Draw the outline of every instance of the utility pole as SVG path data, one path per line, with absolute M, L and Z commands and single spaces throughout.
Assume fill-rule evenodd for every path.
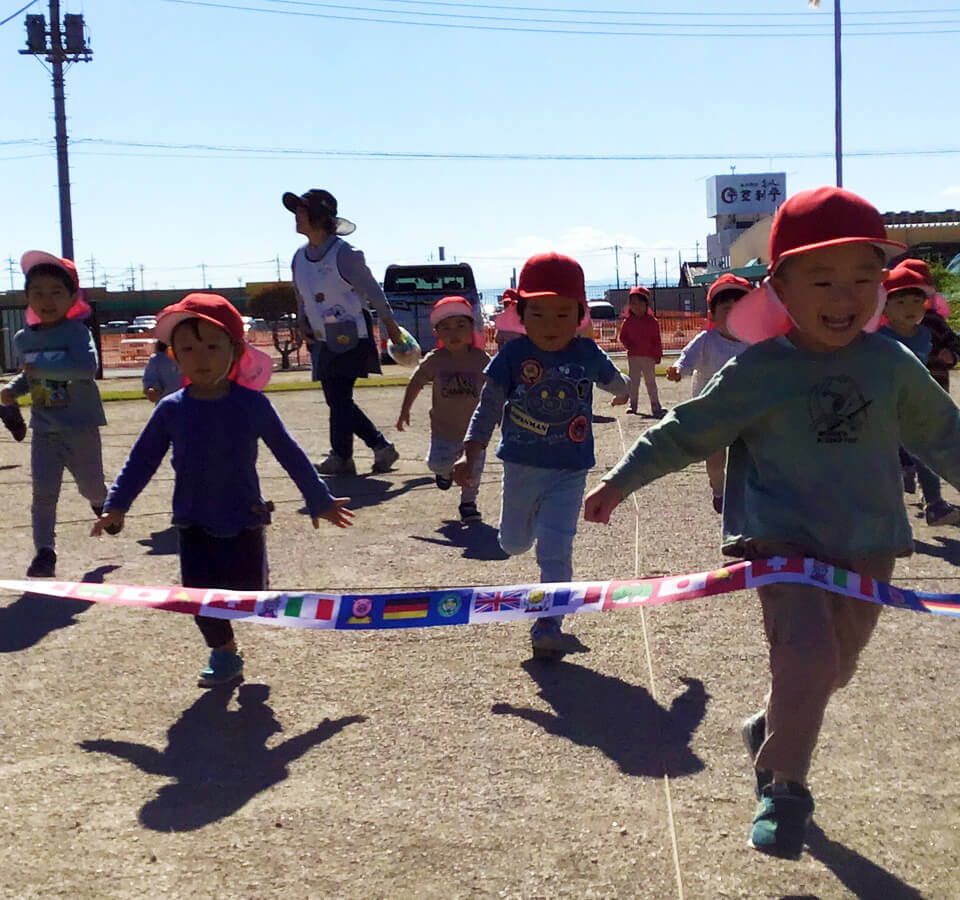
M 140 271 L 140 289 L 142 293 L 144 290 L 144 265 L 141 263 L 139 267 Z
M 656 259 L 655 256 L 653 260 L 654 274 L 654 287 L 656 287 L 658 283 L 657 280 L 657 272 Z
M 619 259 L 619 245 L 615 244 L 613 248 L 615 253 L 616 279 L 616 286 L 619 291 L 620 287 Z
M 50 25 L 48 46 L 46 24 L 43 15 L 28 15 L 25 22 L 27 33 L 27 49 L 18 51 L 22 54 L 45 58 L 51 65 L 54 94 L 55 132 L 57 159 L 61 238 L 61 252 L 64 258 L 73 260 L 74 252 L 68 157 L 63 68 L 65 62 L 91 61 L 92 53 L 85 40 L 83 15 L 69 14 L 65 16 L 61 32 L 59 0 L 49 0 Z
M 638 286 L 638 270 L 637 265 L 638 253 L 634 251 L 633 255 L 634 269 L 634 286 Z
M 664 286 L 667 287 L 669 286 L 668 281 L 668 261 L 667 257 L 664 257 Z
M 201 262 L 200 266 L 202 275 L 202 280 L 201 289 L 206 289 L 206 275 L 205 273 L 206 269 L 206 264 Z
M 8 263 L 10 282 L 10 291 L 14 290 L 14 270 L 15 260 L 12 258 L 8 258 L 7 263 Z
M 276 263 L 277 271 L 277 280 L 279 283 L 282 279 L 281 280 L 280 258 L 278 254 L 275 259 Z
M 130 266 L 130 278 L 131 276 L 130 285 L 130 291 L 134 291 L 136 288 L 136 282 L 135 269 L 133 263 Z
M 696 241 L 696 262 L 699 262 L 699 241 Z
M 95 259 L 92 254 L 88 261 L 90 267 L 90 271 L 91 285 L 95 286 L 96 282 L 95 273 Z
M 843 183 L 842 170 L 842 98 L 841 75 L 841 7 L 840 0 L 834 0 L 834 27 L 835 31 L 834 40 L 835 70 L 835 149 L 836 181 L 837 187 L 842 187 Z

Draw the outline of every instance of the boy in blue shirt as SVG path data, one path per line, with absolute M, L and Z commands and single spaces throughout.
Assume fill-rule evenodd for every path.
M 896 557 L 913 553 L 913 542 L 904 506 L 898 448 L 903 443 L 956 486 L 960 486 L 960 411 L 913 354 L 903 346 L 873 333 L 882 311 L 884 264 L 904 247 L 887 239 L 882 215 L 865 200 L 841 188 L 825 187 L 798 193 L 781 205 L 771 228 L 769 281 L 736 303 L 728 318 L 729 331 L 754 345 L 725 364 L 699 396 L 674 408 L 663 421 L 646 431 L 585 501 L 585 520 L 603 523 L 630 492 L 729 445 L 723 512 L 723 553 L 752 559 L 810 556 L 878 581 L 889 581 Z M 799 859 L 815 804 L 805 781 L 831 694 L 848 684 L 879 617 L 881 606 L 804 584 L 777 583 L 757 587 L 769 649 L 771 681 L 765 708 L 744 722 L 743 736 L 755 764 L 758 799 L 749 837 L 753 848 L 772 855 Z
M 629 382 L 594 341 L 576 335 L 587 308 L 583 270 L 575 260 L 552 252 L 530 257 L 521 272 L 514 298 L 527 335 L 506 342 L 485 370 L 486 380 L 464 442 L 464 454 L 453 470 L 456 482 L 467 485 L 496 425 L 501 424 L 501 441 L 496 454 L 503 462 L 502 505 L 499 532 L 500 547 L 510 555 L 524 554 L 535 543 L 541 582 L 566 582 L 573 579 L 572 553 L 587 472 L 595 465 L 592 425 L 592 384 L 614 395 L 613 406 L 627 403 Z M 534 657 L 555 658 L 562 654 L 561 616 L 536 618 L 530 630 Z
M 0 403 L 12 409 L 18 395 L 31 394 L 31 471 L 33 488 L 31 512 L 35 556 L 27 571 L 27 577 L 54 577 L 56 568 L 55 535 L 56 511 L 65 468 L 72 474 L 80 493 L 99 516 L 106 496 L 99 428 L 107 423 L 95 380 L 99 362 L 92 335 L 81 320 L 90 314 L 90 307 L 81 299 L 75 263 L 41 251 L 28 251 L 20 261 L 24 273 L 28 326 L 15 334 L 14 345 L 24 369 L 0 391 Z
M 322 517 L 338 527 L 350 526 L 353 513 L 344 508 L 349 498 L 333 498 L 308 458 L 284 427 L 271 403 L 263 394 L 237 383 L 244 370 L 244 355 L 253 351 L 243 343 L 243 321 L 235 308 L 220 295 L 194 293 L 160 312 L 154 331 L 158 338 L 171 346 L 188 385 L 159 401 L 108 496 L 103 513 L 90 532 L 97 537 L 105 530 L 122 528 L 125 513 L 152 477 L 170 446 L 175 474 L 172 522 L 178 529 L 182 585 L 239 591 L 268 589 L 265 525 L 269 522 L 269 507 L 261 496 L 256 469 L 258 441 L 261 437 L 302 492 L 315 529 Z M 199 686 L 208 688 L 242 679 L 243 664 L 229 619 L 197 616 L 195 620 L 211 651 L 207 666 L 200 675 Z

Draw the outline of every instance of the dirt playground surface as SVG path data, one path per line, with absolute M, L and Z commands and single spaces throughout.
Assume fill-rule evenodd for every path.
M 746 846 L 753 801 L 750 767 L 739 739 L 739 721 L 762 703 L 768 676 L 758 603 L 750 592 L 568 620 L 572 651 L 561 664 L 533 664 L 523 623 L 348 634 L 238 625 L 248 680 L 237 690 L 203 692 L 195 686 L 206 652 L 193 621 L 182 615 L 9 594 L 0 594 L 0 898 L 458 898 L 859 898 L 960 898 L 960 621 L 902 611 L 885 611 L 858 675 L 829 707 L 810 782 L 818 806 L 808 848 L 799 863 L 767 859 Z M 501 467 L 489 460 L 479 499 L 485 522 L 465 529 L 456 519 L 456 491 L 439 492 L 423 461 L 428 442 L 426 396 L 414 407 L 412 431 L 394 431 L 402 387 L 359 391 L 361 405 L 396 441 L 402 456 L 394 472 L 333 483 L 358 513 L 353 530 L 311 529 L 295 487 L 264 448 L 260 463 L 264 492 L 278 507 L 269 538 L 273 587 L 364 590 L 535 581 L 534 557 L 505 558 L 496 542 Z M 178 574 L 174 534 L 169 525 L 172 472 L 165 461 L 116 538 L 89 539 L 91 513 L 67 478 L 60 505 L 58 578 L 141 584 L 173 584 Z M 639 572 L 644 575 L 703 571 L 719 564 L 718 531 L 702 464 L 657 482 L 639 493 Z M 4 507 L 3 573 L 19 579 L 31 559 L 29 441 L 18 444 L 0 433 L 0 478 Z M 609 528 L 581 524 L 574 570 L 583 579 L 633 576 L 636 512 L 628 501 Z M 929 529 L 911 505 L 918 554 L 897 564 L 895 583 L 959 591 L 960 528 Z M 317 460 L 326 451 L 326 409 L 319 390 L 271 396 L 294 435 Z M 108 403 L 103 440 L 108 478 L 117 472 L 151 408 L 143 401 Z M 596 430 L 599 463 L 592 485 L 651 420 L 601 405 Z M 670 406 L 690 389 L 661 381 L 664 400 Z M 372 454 L 360 446 L 357 467 L 368 473 Z

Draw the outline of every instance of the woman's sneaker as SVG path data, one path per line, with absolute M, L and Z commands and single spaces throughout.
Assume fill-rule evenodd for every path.
M 27 427 L 18 405 L 14 404 L 12 405 L 0 405 L 0 419 L 16 441 L 19 442 L 23 441 L 27 432 Z
M 927 525 L 932 526 L 954 525 L 960 523 L 960 508 L 952 505 L 942 498 L 927 504 L 924 512 Z
M 917 489 L 917 479 L 916 468 L 913 466 L 903 466 L 902 471 L 903 489 L 905 493 L 911 494 L 915 494 Z
M 315 464 L 315 469 L 320 475 L 339 476 L 352 476 L 356 475 L 356 469 L 355 464 L 352 458 L 343 458 L 331 451 L 322 462 Z
M 198 680 L 198 687 L 214 687 L 232 683 L 243 679 L 243 660 L 240 653 L 226 650 L 213 649 L 211 653 L 206 667 L 202 671 Z
M 389 471 L 393 465 L 399 458 L 399 453 L 396 449 L 393 443 L 387 442 L 381 447 L 374 450 L 374 461 L 372 469 L 372 473 L 383 473 Z
M 806 828 L 811 820 L 815 805 L 811 793 L 802 785 L 795 782 L 769 784 L 764 788 L 754 815 L 749 842 L 752 847 L 766 854 L 788 859 L 799 859 L 804 848 Z
M 542 617 L 535 620 L 531 626 L 530 633 L 533 657 L 537 659 L 545 659 L 556 660 L 563 656 L 562 648 L 563 636 L 560 619 L 556 617 Z
M 55 551 L 50 548 L 45 547 L 38 550 L 26 573 L 27 577 L 34 578 L 40 578 L 55 577 L 55 573 L 57 558 Z

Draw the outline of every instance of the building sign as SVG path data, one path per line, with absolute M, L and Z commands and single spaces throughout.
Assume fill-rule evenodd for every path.
M 707 217 L 715 217 L 721 215 L 764 215 L 773 214 L 786 197 L 786 173 L 746 174 L 737 174 L 713 176 L 707 180 Z

